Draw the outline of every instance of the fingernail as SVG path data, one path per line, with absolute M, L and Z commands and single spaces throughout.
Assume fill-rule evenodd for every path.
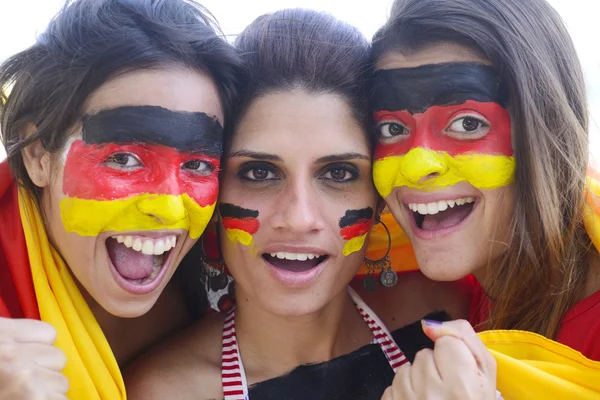
M 444 324 L 442 322 L 434 320 L 423 319 L 422 321 L 424 325 L 431 327 L 440 327 Z

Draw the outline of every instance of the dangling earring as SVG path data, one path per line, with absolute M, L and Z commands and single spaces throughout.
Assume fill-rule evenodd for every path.
M 205 283 L 207 288 L 215 292 L 226 288 L 229 282 L 229 278 L 225 272 L 225 264 L 220 254 L 218 258 L 210 258 L 205 250 L 204 245 L 205 234 L 200 238 L 201 260 L 205 273 Z M 219 248 L 218 241 L 218 234 L 217 237 L 217 249 Z
M 377 260 L 372 260 L 366 257 L 365 258 L 365 265 L 368 271 L 367 275 L 363 279 L 363 286 L 365 290 L 371 292 L 376 290 L 377 284 L 376 278 L 374 276 L 377 270 L 381 271 L 380 276 L 380 283 L 385 287 L 392 287 L 397 284 L 398 278 L 397 274 L 391 267 L 391 261 L 389 255 L 392 243 L 391 234 L 388 228 L 382 220 L 379 217 L 376 223 L 380 223 L 384 228 L 388 237 L 388 245 L 387 250 L 384 256 Z

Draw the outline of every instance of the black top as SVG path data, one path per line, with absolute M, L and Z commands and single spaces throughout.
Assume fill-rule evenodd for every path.
M 385 389 L 391 385 L 394 374 L 379 344 L 368 344 L 353 352 L 324 363 L 305 365 L 296 368 L 288 374 L 252 385 L 249 389 L 249 396 L 251 400 L 371 400 L 380 400 Z M 423 334 L 420 321 L 410 324 L 391 333 L 393 337 L 408 359 L 412 362 L 417 352 L 424 348 L 433 348 L 433 342 Z M 441 321 L 449 320 L 450 316 L 444 311 L 429 314 L 423 318 Z

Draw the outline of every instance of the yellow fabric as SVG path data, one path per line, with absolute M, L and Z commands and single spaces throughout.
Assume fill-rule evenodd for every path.
M 497 387 L 505 400 L 547 400 L 552 399 L 585 400 L 600 399 L 600 362 L 593 361 L 586 358 L 580 353 L 566 346 L 534 333 L 522 331 L 497 330 L 481 332 L 479 336 L 487 347 L 491 351 L 497 362 Z
M 71 383 L 67 398 L 77 400 L 113 400 L 126 399 L 125 388 L 120 370 L 110 347 L 99 325 L 79 290 L 63 260 L 54 248 L 49 243 L 41 216 L 31 197 L 22 189 L 19 193 L 19 203 L 21 218 L 26 240 L 35 291 L 41 318 L 55 327 L 57 331 L 56 346 L 65 352 L 67 364 L 63 372 Z

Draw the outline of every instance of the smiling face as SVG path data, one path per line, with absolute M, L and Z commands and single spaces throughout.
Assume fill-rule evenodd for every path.
M 122 75 L 107 82 L 88 98 L 81 123 L 77 125 L 53 167 L 55 175 L 44 192 L 43 201 L 52 239 L 76 278 L 96 302 L 112 314 L 127 317 L 139 316 L 148 311 L 157 299 L 183 257 L 203 231 L 212 215 L 218 194 L 218 172 L 222 143 L 222 113 L 216 88 L 208 77 L 199 73 L 174 67 L 170 69 L 137 71 Z
M 375 149 L 373 175 L 377 189 L 412 242 L 420 268 L 428 277 L 438 280 L 455 280 L 472 273 L 480 274 L 488 261 L 497 258 L 505 248 L 512 214 L 514 210 L 514 177 L 515 163 L 512 146 L 510 117 L 506 107 L 506 94 L 497 75 L 486 59 L 462 46 L 444 43 L 407 55 L 394 51 L 386 53 L 377 64 L 374 101 L 372 105 L 374 121 L 377 125 L 378 143 Z
M 279 315 L 301 315 L 319 310 L 348 285 L 361 264 L 364 256 L 366 234 L 371 224 L 376 203 L 376 193 L 372 184 L 370 149 L 366 134 L 352 115 L 349 107 L 340 97 L 330 94 L 314 94 L 296 90 L 269 94 L 255 100 L 237 127 L 225 163 L 220 197 L 221 243 L 224 259 L 236 282 L 237 297 L 250 299 L 262 308 Z

